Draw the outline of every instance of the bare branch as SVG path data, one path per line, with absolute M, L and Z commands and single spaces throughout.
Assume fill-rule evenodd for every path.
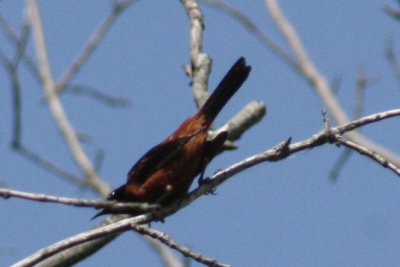
M 0 55 L 3 64 L 6 70 L 8 71 L 10 79 L 10 85 L 12 92 L 13 112 L 13 127 L 12 142 L 12 146 L 15 147 L 19 146 L 21 138 L 21 91 L 19 79 L 18 74 L 18 67 L 21 59 L 25 53 L 26 48 L 29 34 L 30 30 L 29 24 L 25 22 L 23 23 L 21 33 L 21 37 L 19 38 L 14 34 L 10 26 L 6 22 L 4 18 L 0 16 L 0 24 L 6 33 L 14 38 L 16 45 L 16 51 L 14 56 L 12 60 L 8 59 L 4 53 L 0 50 Z
M 20 153 L 21 155 L 40 167 L 54 174 L 63 178 L 67 181 L 74 184 L 78 185 L 82 185 L 86 182 L 84 180 L 77 176 L 64 169 L 63 169 L 47 159 L 32 151 L 19 142 L 14 144 L 14 148 L 16 152 Z
M 166 249 L 165 245 L 158 240 L 150 237 L 148 236 L 144 236 L 144 237 L 147 242 L 156 253 L 161 256 L 161 258 L 163 262 L 166 267 L 186 267 L 186 265 L 185 264 L 180 262 L 175 256 L 170 249 Z
M 394 51 L 393 44 L 393 42 L 390 38 L 387 42 L 385 50 L 385 54 L 388 61 L 391 66 L 392 70 L 397 81 L 400 85 L 400 66 L 396 55 Z
M 318 71 L 309 57 L 300 39 L 295 30 L 288 20 L 282 12 L 276 0 L 265 0 L 266 5 L 274 22 L 281 31 L 297 57 L 296 63 L 299 70 L 310 83 L 315 87 L 317 92 L 327 107 L 327 108 L 332 114 L 339 125 L 347 123 L 349 120 L 346 115 L 337 102 L 325 78 Z
M 123 210 L 124 212 L 135 211 L 148 211 L 156 209 L 161 206 L 155 204 L 141 203 L 125 203 L 112 201 L 94 200 L 79 199 L 73 198 L 53 196 L 44 194 L 39 194 L 31 193 L 8 189 L 0 188 L 0 197 L 7 199 L 12 197 L 24 199 L 41 202 L 54 203 L 62 204 L 71 206 L 82 207 L 89 207 L 98 209 L 102 209 L 106 208 L 115 211 Z
M 28 11 L 33 30 L 36 52 L 38 56 L 39 66 L 39 70 L 43 83 L 43 88 L 52 114 L 58 127 L 66 141 L 77 165 L 81 168 L 85 175 L 88 184 L 91 184 L 101 195 L 105 196 L 110 190 L 109 186 L 100 179 L 93 166 L 80 144 L 76 133 L 68 119 L 56 91 L 56 86 L 53 79 L 47 53 L 44 34 L 38 9 L 35 0 L 27 0 Z
M 21 261 L 11 266 L 14 267 L 23 267 L 32 266 L 39 263 L 53 255 L 61 252 L 64 250 L 83 243 L 99 238 L 116 235 L 117 234 L 132 229 L 140 233 L 145 234 L 157 239 L 182 253 L 186 256 L 191 257 L 197 261 L 207 264 L 209 266 L 227 266 L 219 263 L 212 259 L 207 258 L 184 247 L 178 244 L 165 234 L 155 230 L 151 230 L 139 224 L 150 221 L 153 217 L 152 214 L 146 214 L 135 217 L 124 219 L 114 223 L 79 234 L 56 243 L 48 247 L 42 249 Z
M 400 12 L 399 10 L 392 7 L 388 5 L 385 5 L 384 8 L 384 10 L 388 15 L 397 20 L 400 20 Z
M 294 29 L 289 22 L 284 16 L 275 0 L 265 1 L 271 15 L 278 27 L 282 32 L 297 57 L 296 60 L 291 57 L 289 53 L 286 52 L 276 44 L 265 33 L 260 30 L 252 20 L 239 10 L 220 0 L 204 0 L 202 1 L 225 12 L 235 18 L 245 27 L 251 32 L 267 47 L 273 52 L 279 56 L 291 66 L 298 70 L 316 89 L 328 109 L 335 119 L 337 124 L 343 124 L 349 121 L 346 115 L 334 97 L 334 90 L 331 89 L 323 76 L 318 71 L 315 67 L 307 54 L 305 49 L 302 44 L 300 39 Z M 388 158 L 398 166 L 400 166 L 400 160 L 398 156 L 387 149 L 375 144 L 360 134 L 355 132 L 349 133 L 349 138 L 356 141 L 373 150 L 379 151 L 383 155 Z
M 339 143 L 347 147 L 348 148 L 358 152 L 361 154 L 366 156 L 375 161 L 381 165 L 386 168 L 388 168 L 398 175 L 399 177 L 400 175 L 400 168 L 399 168 L 392 163 L 387 160 L 379 154 L 373 151 L 371 151 L 351 141 L 346 140 L 342 139 L 339 139 Z
M 296 143 L 290 144 L 290 139 L 281 143 L 269 150 L 259 154 L 252 156 L 217 173 L 209 180 L 209 182 L 193 191 L 189 197 L 192 198 L 196 198 L 200 195 L 208 192 L 228 179 L 235 174 L 265 161 L 274 161 L 281 160 L 296 152 L 306 150 L 329 143 L 339 143 L 343 134 L 363 126 L 396 116 L 400 116 L 400 109 L 391 110 L 370 115 L 351 122 L 342 126 L 326 129 L 325 128 L 318 133 L 307 139 Z M 391 169 L 396 174 L 398 174 L 395 169 Z M 386 169 L 388 163 L 383 165 Z M 385 158 L 385 161 L 389 162 L 391 161 Z
M 299 72 L 316 90 L 325 105 L 334 118 L 338 125 L 342 125 L 348 123 L 349 119 L 335 97 L 324 76 L 317 69 L 308 55 L 301 41 L 294 28 L 290 23 L 281 10 L 276 0 L 265 0 L 265 3 L 272 18 L 278 28 L 286 39 L 288 43 L 291 47 L 297 58 L 296 62 L 296 66 Z M 400 157 L 388 149 L 374 143 L 358 132 L 352 132 L 348 134 L 347 138 L 373 151 L 377 152 L 398 166 L 400 166 Z
M 4 53 L 0 50 L 0 56 L 5 67 L 7 71 L 8 70 L 11 83 L 12 94 L 13 108 L 13 129 L 11 145 L 14 150 L 35 164 L 53 173 L 62 177 L 67 178 L 67 180 L 76 184 L 82 184 L 82 180 L 74 175 L 64 170 L 47 160 L 35 153 L 31 151 L 23 145 L 21 140 L 22 128 L 21 101 L 21 91 L 17 68 L 20 57 L 21 58 L 18 54 L 24 54 L 20 51 L 17 51 L 17 55 L 14 58 L 14 62 L 12 62 L 6 57 Z
M 130 224 L 137 224 L 145 222 L 149 216 L 142 215 L 133 218 L 123 219 L 115 223 L 111 224 L 88 231 L 66 239 L 56 243 L 48 247 L 42 249 L 21 261 L 11 266 L 14 267 L 23 267 L 33 266 L 50 257 L 67 249 L 75 246 L 92 240 L 110 235 L 113 236 L 119 233 L 127 230 L 131 228 Z
M 332 182 L 336 182 L 336 181 L 339 176 L 340 171 L 343 169 L 344 165 L 348 162 L 350 158 L 353 153 L 353 150 L 349 149 L 345 149 L 338 158 L 334 164 L 332 168 L 329 173 L 329 177 Z
M 68 91 L 73 93 L 87 95 L 87 96 L 111 106 L 125 106 L 129 105 L 128 100 L 107 95 L 96 89 L 85 86 L 68 86 L 70 81 L 83 65 L 94 51 L 116 19 L 134 0 L 122 0 L 115 3 L 107 17 L 91 37 L 86 45 L 79 55 L 68 69 L 64 73 L 59 80 L 57 87 L 57 92 L 69 89 Z M 30 25 L 25 21 L 22 27 L 21 39 L 19 40 L 11 27 L 4 18 L 0 15 L 0 27 L 2 28 L 12 45 L 18 48 L 19 51 L 23 52 L 25 51 L 21 49 L 28 40 L 30 29 Z M 28 69 L 41 85 L 42 84 L 41 77 L 37 67 L 31 58 L 25 53 L 20 53 L 16 55 L 22 57 Z
M 196 0 L 181 0 L 187 13 L 189 17 L 190 25 L 190 52 L 191 64 L 192 86 L 194 97 L 198 108 L 204 104 L 208 97 L 207 88 L 208 80 L 211 69 L 211 61 L 209 57 L 206 53 L 203 53 L 203 39 L 204 21 L 204 17 L 202 12 Z
M 109 106 L 114 107 L 126 107 L 130 105 L 130 101 L 124 98 L 114 97 L 115 96 L 110 96 L 95 88 L 89 86 L 77 85 L 68 85 L 64 90 L 64 92 L 73 94 L 77 94 L 87 96 L 99 101 Z
M 192 69 L 189 71 L 193 79 L 193 84 L 192 86 L 195 100 L 198 108 L 202 106 L 208 98 L 207 87 L 211 66 L 211 61 L 207 54 L 203 52 L 202 43 L 202 36 L 204 28 L 204 16 L 197 2 L 193 0 L 181 0 L 185 8 L 190 20 L 190 53 L 192 65 Z M 265 105 L 261 102 L 254 102 L 256 101 L 250 103 L 237 114 L 228 121 L 219 129 L 210 135 L 212 135 L 223 130 L 228 131 L 229 135 L 229 142 L 226 142 L 225 149 L 235 149 L 236 147 L 232 142 L 240 138 L 243 133 L 261 120 L 266 113 Z
M 41 262 L 54 255 L 74 246 L 96 239 L 105 237 L 111 235 L 115 235 L 130 229 L 135 229 L 141 224 L 156 220 L 172 214 L 192 202 L 196 198 L 188 199 L 184 202 L 178 201 L 167 207 L 153 213 L 149 213 L 131 218 L 123 219 L 117 222 L 98 228 L 82 233 L 58 242 L 48 247 L 42 249 L 21 261 L 13 265 L 15 267 L 32 266 Z M 193 255 L 194 259 L 209 262 L 213 262 L 213 260 L 187 250 L 183 247 L 178 245 L 172 241 L 164 241 L 167 243 L 171 243 L 174 248 L 183 250 L 186 254 L 184 255 Z M 212 266 L 220 266 L 218 265 L 209 265 Z
M 228 4 L 224 1 L 220 0 L 200 0 L 203 2 L 221 11 L 226 13 L 234 18 L 239 22 L 250 32 L 254 34 L 254 35 L 259 41 L 282 59 L 291 65 L 295 65 L 296 63 L 292 56 L 287 52 L 283 49 L 276 43 L 263 31 L 252 21 L 252 19 L 240 10 Z
M 377 113 L 360 118 L 342 126 L 336 127 L 334 128 L 338 130 L 340 134 L 345 134 L 343 133 L 348 132 L 366 125 L 380 121 L 386 119 L 397 116 L 399 116 L 400 112 L 400 109 L 395 109 L 386 111 L 378 113 Z
M 87 242 L 78 245 L 61 251 L 57 253 L 52 256 L 48 257 L 44 260 L 40 261 L 40 263 L 36 264 L 35 267 L 52 267 L 71 266 L 79 262 L 93 254 L 106 245 L 111 241 L 116 238 L 119 234 L 112 234 Z M 108 217 L 103 221 L 99 223 L 96 227 L 104 226 L 119 221 L 124 218 L 128 217 L 125 215 L 114 215 Z
M 353 118 L 357 118 L 361 117 L 364 113 L 364 103 L 366 90 L 372 85 L 378 81 L 380 79 L 376 76 L 367 76 L 365 72 L 364 68 L 360 67 L 357 74 L 356 91 L 355 101 L 354 108 L 354 114 Z
M 365 70 L 362 68 L 360 68 L 357 74 L 356 91 L 355 101 L 354 108 L 354 113 L 353 118 L 357 118 L 361 117 L 364 112 L 364 103 L 365 93 L 367 88 L 370 84 L 376 80 L 368 77 L 366 77 Z M 350 158 L 352 154 L 353 150 L 349 149 L 345 149 L 341 154 L 335 163 L 329 175 L 331 180 L 334 181 L 337 179 L 341 170 Z
M 223 130 L 228 132 L 229 136 L 229 141 L 235 141 L 241 138 L 242 134 L 243 134 L 249 129 L 256 124 L 265 116 L 266 112 L 266 107 L 264 103 L 260 101 L 254 101 L 249 103 L 238 113 L 233 117 L 226 122 L 221 128 L 217 130 L 218 132 Z
M 21 93 L 19 80 L 17 66 L 7 59 L 7 58 L 1 50 L 0 52 L 0 56 L 5 67 L 9 74 L 11 91 L 12 95 L 12 100 L 13 128 L 12 139 L 11 144 L 12 142 L 12 147 L 18 147 L 20 143 L 21 137 Z
M 90 38 L 80 53 L 69 68 L 61 75 L 61 77 L 57 83 L 56 88 L 57 92 L 64 90 L 66 86 L 69 82 L 75 75 L 80 69 L 94 51 L 98 44 L 99 44 L 120 14 L 122 12 L 132 4 L 135 0 L 123 0 L 121 1 L 115 1 L 114 5 L 105 19 L 96 30 Z
M 14 32 L 10 25 L 7 22 L 1 14 L 0 15 L 0 27 L 2 28 L 10 42 L 16 47 L 18 47 L 20 42 L 17 36 Z M 36 79 L 40 81 L 40 76 L 37 67 L 32 59 L 25 53 L 21 55 L 28 69 Z M 24 22 L 24 26 L 26 25 L 30 28 L 29 22 L 28 24 Z
M 230 265 L 222 264 L 213 259 L 204 256 L 200 254 L 193 251 L 187 247 L 181 245 L 175 241 L 168 235 L 165 233 L 148 227 L 143 225 L 133 225 L 132 229 L 141 234 L 149 236 L 160 241 L 169 247 L 174 249 L 178 251 L 183 255 L 191 258 L 195 260 L 208 266 L 217 267 L 226 267 Z

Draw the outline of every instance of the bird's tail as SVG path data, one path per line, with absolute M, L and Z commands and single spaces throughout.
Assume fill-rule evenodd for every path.
M 241 56 L 234 64 L 205 103 L 198 112 L 204 114 L 207 118 L 211 123 L 229 100 L 237 91 L 248 77 L 251 67 L 246 65 L 245 59 Z

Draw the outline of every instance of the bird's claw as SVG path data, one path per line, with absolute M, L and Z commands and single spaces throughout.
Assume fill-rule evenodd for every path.
M 198 185 L 201 186 L 205 184 L 207 184 L 211 182 L 211 179 L 208 177 L 204 178 L 202 175 L 198 180 Z M 209 190 L 206 194 L 217 195 L 216 190 L 216 188 L 213 188 Z

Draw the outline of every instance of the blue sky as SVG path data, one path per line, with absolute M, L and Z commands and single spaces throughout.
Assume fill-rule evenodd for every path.
M 299 153 L 277 163 L 264 163 L 237 175 L 219 188 L 216 196 L 207 195 L 161 223 L 151 225 L 166 232 L 178 242 L 219 261 L 237 266 L 398 266 L 400 259 L 400 231 L 398 225 L 400 218 L 400 178 L 363 156 L 354 153 L 342 171 L 336 183 L 330 181 L 328 175 L 342 150 L 333 145 L 326 146 Z M 93 55 L 72 82 L 97 88 L 108 94 L 129 99 L 132 104 L 129 108 L 113 109 L 85 97 L 66 94 L 61 97 L 74 128 L 90 137 L 84 148 L 92 159 L 101 148 L 106 153 L 100 174 L 114 188 L 125 182 L 126 173 L 140 156 L 171 133 L 185 118 L 195 112 L 189 81 L 181 67 L 189 62 L 188 20 L 180 1 L 139 1 L 122 14 Z M 265 101 L 268 115 L 237 142 L 238 150 L 222 154 L 211 163 L 207 170 L 208 174 L 269 148 L 290 136 L 299 141 L 319 131 L 322 126 L 321 109 L 325 107 L 307 82 L 269 51 L 236 21 L 215 9 L 203 6 L 205 17 L 204 49 L 214 61 L 209 85 L 211 90 L 239 56 L 244 56 L 253 69 L 250 78 L 224 109 L 214 124 L 220 125 L 252 100 Z M 353 111 L 357 71 L 362 68 L 376 80 L 366 91 L 364 115 L 399 107 L 400 88 L 384 55 L 386 42 L 391 37 L 398 53 L 400 24 L 383 13 L 383 5 L 398 3 L 389 1 L 280 1 L 282 9 L 296 28 L 315 64 L 328 81 L 341 77 L 338 99 L 350 117 Z M 89 219 L 96 213 L 91 209 L 67 207 L 60 205 L 36 203 L 14 199 L 0 200 L 0 266 L 7 266 L 50 244 L 88 229 L 96 224 Z M 93 31 L 108 12 L 110 5 L 107 1 L 38 1 L 46 34 L 53 75 L 58 78 L 71 63 Z M 0 182 L 13 189 L 54 195 L 94 199 L 99 197 L 91 192 L 77 187 L 35 166 L 11 150 L 11 92 L 6 72 L 0 68 L 0 115 L 2 127 L 0 133 Z M 73 173 L 80 175 L 43 101 L 43 91 L 23 66 L 20 71 L 23 109 L 23 143 Z M 160 266 L 160 260 L 137 234 L 128 232 L 77 266 Z M 286 48 L 283 38 L 275 28 L 262 1 L 229 1 L 252 18 L 270 37 Z M 364 134 L 378 143 L 399 152 L 399 118 L 394 118 L 361 129 Z M 14 28 L 20 30 L 23 2 L 2 0 L 0 4 L 0 12 Z M 2 33 L 0 40 L 0 49 L 12 56 L 13 50 Z M 30 41 L 27 52 L 33 56 L 33 47 Z

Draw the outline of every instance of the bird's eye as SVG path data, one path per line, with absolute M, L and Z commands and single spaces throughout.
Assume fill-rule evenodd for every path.
M 113 191 L 108 195 L 107 200 L 113 200 L 115 196 L 115 191 Z

